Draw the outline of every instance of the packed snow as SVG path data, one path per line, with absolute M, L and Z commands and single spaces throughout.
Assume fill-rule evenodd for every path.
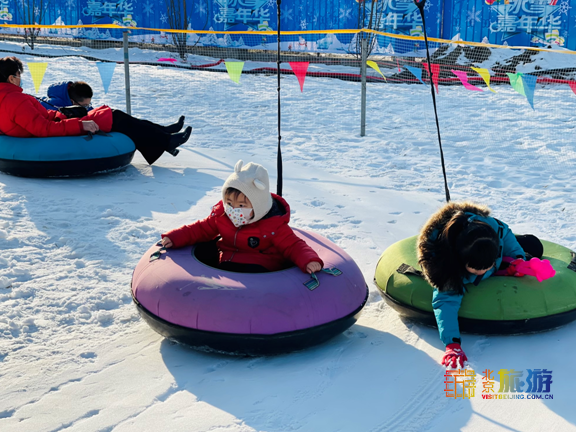
M 263 163 L 276 183 L 277 85 L 276 76 L 243 75 L 238 86 L 226 74 L 138 64 L 131 66 L 132 114 L 166 125 L 185 113 L 187 125 L 194 126 L 193 136 L 176 158 L 166 154 L 152 167 L 138 154 L 125 171 L 83 179 L 27 179 L 0 174 L 0 429 L 4 431 L 331 431 L 576 431 L 573 363 L 576 353 L 576 322 L 545 333 L 505 337 L 464 335 L 462 346 L 479 378 L 482 371 L 506 369 L 547 369 L 553 371 L 552 400 L 482 400 L 480 379 L 472 399 L 447 399 L 444 389 L 443 347 L 436 330 L 402 320 L 381 298 L 372 282 L 379 255 L 394 242 L 416 234 L 429 215 L 444 203 L 444 191 L 430 89 L 421 85 L 368 84 L 367 135 L 360 137 L 360 83 L 323 78 L 307 78 L 302 93 L 295 76 L 282 76 L 282 140 L 284 164 L 284 196 L 292 207 L 291 225 L 320 233 L 346 250 L 358 262 L 371 293 L 358 324 L 323 345 L 282 356 L 250 358 L 198 352 L 165 340 L 140 319 L 130 296 L 131 274 L 142 254 L 168 230 L 207 216 L 211 206 L 220 200 L 221 186 L 239 159 Z M 497 92 L 469 92 L 460 86 L 441 87 L 437 99 L 448 182 L 453 200 L 470 199 L 486 204 L 517 233 L 530 233 L 576 250 L 576 150 L 574 146 L 576 95 L 566 86 L 536 87 L 535 110 L 509 86 L 496 86 Z M 94 106 L 105 104 L 124 110 L 124 68 L 117 67 L 106 95 L 94 62 L 68 53 L 57 59 L 34 57 L 28 53 L 18 56 L 24 61 L 48 61 L 49 65 L 38 95 L 44 95 L 49 84 L 65 80 L 86 80 L 95 88 Z M 29 70 L 24 69 L 24 91 L 35 94 Z M 145 61 L 146 54 L 134 49 L 131 58 Z

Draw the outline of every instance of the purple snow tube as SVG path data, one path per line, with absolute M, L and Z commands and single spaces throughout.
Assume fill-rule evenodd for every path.
M 151 247 L 143 256 L 135 269 L 132 280 L 132 296 L 140 314 L 154 330 L 167 338 L 196 348 L 248 355 L 276 354 L 300 349 L 321 343 L 344 331 L 356 322 L 368 296 L 368 289 L 360 269 L 346 252 L 325 238 L 315 233 L 294 229 L 295 233 L 317 252 L 324 262 L 325 268 L 336 268 L 342 272 L 337 276 L 323 272 L 318 273 L 319 287 L 304 285 L 312 278 L 296 267 L 270 273 L 240 273 L 221 270 L 207 265 L 198 260 L 198 246 L 162 251 L 157 259 L 150 259 L 161 248 L 157 245 Z

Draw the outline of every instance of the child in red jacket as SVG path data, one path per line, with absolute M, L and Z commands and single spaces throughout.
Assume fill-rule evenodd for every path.
M 237 162 L 234 173 L 229 176 L 222 189 L 222 200 L 215 205 L 207 218 L 168 232 L 162 235 L 162 245 L 167 248 L 178 247 L 211 241 L 220 236 L 217 245 L 219 253 L 219 267 L 225 270 L 243 272 L 258 272 L 275 271 L 287 268 L 295 263 L 303 272 L 312 273 L 322 270 L 323 263 L 315 251 L 296 235 L 288 225 L 290 218 L 290 209 L 288 203 L 281 197 L 269 192 L 269 183 L 268 172 L 263 166 L 253 163 L 243 164 L 242 160 Z

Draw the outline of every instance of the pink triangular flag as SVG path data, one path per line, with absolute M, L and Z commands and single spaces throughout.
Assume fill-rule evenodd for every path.
M 289 62 L 290 65 L 299 82 L 301 88 L 301 92 L 303 92 L 303 87 L 307 71 L 309 64 L 309 62 Z
M 466 89 L 473 91 L 483 91 L 482 89 L 475 86 L 469 83 L 468 80 L 467 73 L 464 71 L 455 70 L 451 70 L 460 80 Z
M 438 81 L 440 72 L 440 68 L 439 64 L 432 64 L 432 80 L 436 90 L 437 95 L 439 92 Z M 423 63 L 426 70 L 427 70 L 429 74 L 430 76 L 430 71 L 428 63 Z
M 173 65 L 177 60 L 173 58 L 159 58 L 158 61 L 167 61 L 172 63 Z
M 576 81 L 569 81 L 568 83 L 573 92 L 576 94 Z

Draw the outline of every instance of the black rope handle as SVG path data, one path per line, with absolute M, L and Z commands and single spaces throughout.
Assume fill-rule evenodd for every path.
M 428 64 L 430 83 L 435 116 L 440 153 L 442 169 L 443 172 L 446 201 L 450 203 L 450 195 L 447 183 L 447 179 L 443 152 L 441 138 L 437 109 L 435 94 L 432 76 L 433 76 L 427 36 L 424 12 L 424 7 L 427 0 L 414 0 L 415 5 L 418 7 L 422 20 L 422 24 L 425 42 L 426 52 Z

